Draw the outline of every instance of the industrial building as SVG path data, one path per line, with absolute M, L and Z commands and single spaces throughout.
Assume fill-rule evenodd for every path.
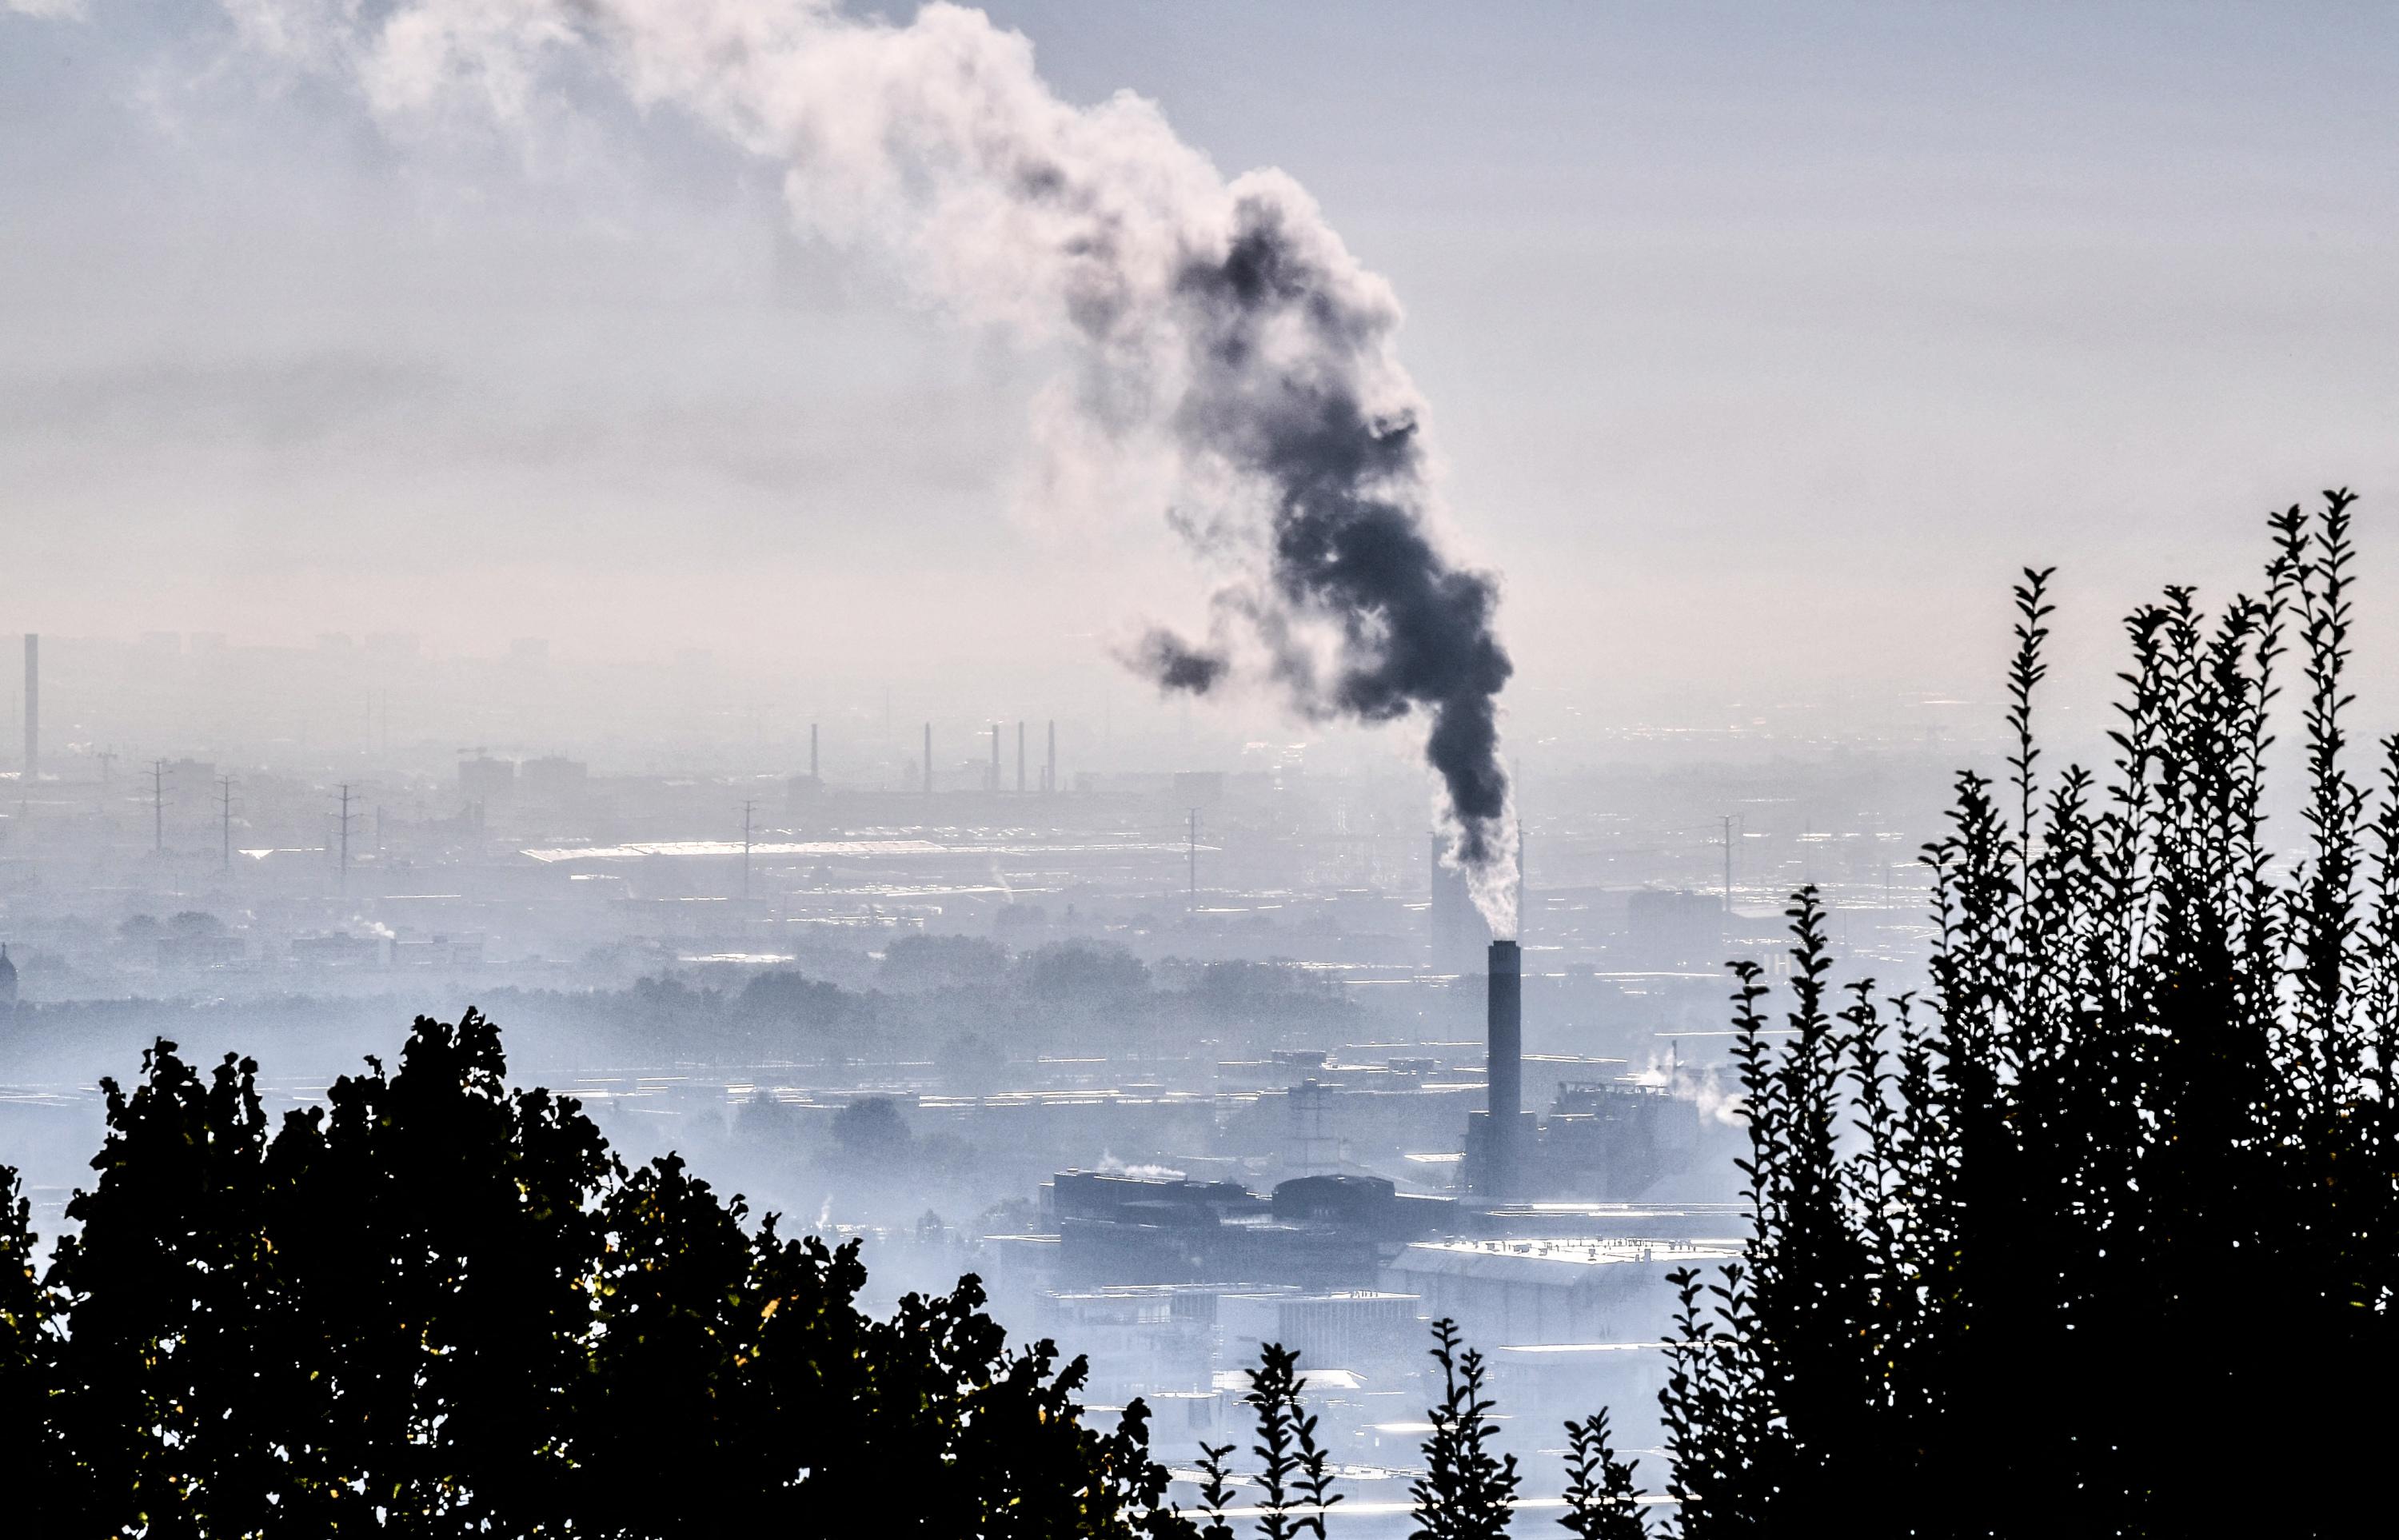
M 1455 1318 L 1471 1340 L 1497 1344 L 1592 1343 L 1660 1337 L 1667 1331 L 1674 1296 L 1664 1277 L 1675 1269 L 1737 1259 L 1738 1248 L 1701 1242 L 1629 1238 L 1551 1239 L 1447 1238 L 1413 1243 L 1400 1250 L 1381 1270 L 1383 1289 L 1417 1297 L 1427 1317 Z
M 1629 1200 L 1639 1196 L 1659 1180 L 1687 1169 L 1699 1154 L 1701 1125 L 1696 1102 L 1667 1087 L 1617 1080 L 1560 1080 L 1547 1119 L 1538 1119 L 1523 1103 L 1522 951 L 1517 941 L 1502 939 L 1488 944 L 1485 1107 L 1472 1115 L 1466 1131 L 1465 1180 L 1468 1189 L 1487 1202 L 1502 1204 L 1535 1200 Z

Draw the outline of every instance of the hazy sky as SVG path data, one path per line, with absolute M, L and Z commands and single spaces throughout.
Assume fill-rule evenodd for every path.
M 1729 700 L 1989 690 L 2000 667 L 2007 581 L 2024 561 L 2062 562 L 2077 642 L 2105 643 L 2111 615 L 2163 580 L 2243 581 L 2261 557 L 2263 511 L 2340 481 L 2365 489 L 2369 645 L 2399 643 L 2399 11 L 2392 7 L 1115 4 L 994 6 L 1070 101 L 1141 92 L 1225 172 L 1274 164 L 1295 175 L 1408 308 L 1402 352 L 1427 397 L 1461 546 L 1502 573 L 1519 722 L 1717 712 Z M 1208 590 L 1147 507 L 1103 520 L 1025 514 L 1030 398 L 1050 366 L 931 309 L 887 273 L 794 234 L 776 169 L 667 108 L 639 114 L 600 90 L 539 142 L 380 127 L 353 92 L 266 68 L 205 5 L 88 0 L 79 18 L 9 14 L 0 0 L 0 628 L 85 634 L 203 629 L 259 640 L 413 629 L 436 651 L 497 653 L 511 636 L 545 635 L 560 656 L 664 655 L 697 645 L 741 665 L 856 689 L 1123 693 L 1106 642 L 1136 619 L 1194 616 Z

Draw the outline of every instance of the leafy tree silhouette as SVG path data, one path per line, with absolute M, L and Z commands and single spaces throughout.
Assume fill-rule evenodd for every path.
M 1638 1463 L 1620 1460 L 1611 1442 L 1608 1413 L 1604 1410 L 1584 1420 L 1565 1425 L 1569 1439 L 1565 1497 L 1568 1511 L 1557 1521 L 1580 1540 L 1641 1540 L 1647 1532 L 1637 1506 L 1638 1490 L 1634 1472 Z
M 971 1277 L 941 1298 L 907 1297 L 890 1320 L 861 1312 L 858 1250 L 757 1225 L 671 1156 L 628 1173 L 573 1101 L 508 1088 L 497 1028 L 471 1010 L 454 1025 L 419 1018 L 393 1074 L 374 1061 L 270 1132 L 250 1060 L 228 1060 L 203 1076 L 161 1041 L 131 1092 L 106 1084 L 108 1136 L 46 1276 L 13 1172 L 0 1178 L 0 1431 L 8 1439 L 11 1510 L 47 1535 L 203 1537 L 333 1533 L 671 1536 L 746 1533 L 1177 1540 L 1199 1533 L 1165 1501 L 1169 1474 L 1148 1457 L 1146 1411 L 1136 1401 L 1110 1432 L 1084 1424 L 1077 1399 L 1086 1371 L 1045 1342 L 1010 1349 Z
M 1491 1416 L 1495 1404 L 1484 1395 L 1485 1370 L 1480 1351 L 1461 1348 L 1462 1338 L 1455 1321 L 1445 1317 L 1432 1323 L 1435 1344 L 1430 1353 L 1443 1371 L 1443 1401 L 1427 1412 L 1433 1429 L 1422 1446 L 1428 1470 L 1411 1486 L 1417 1526 L 1410 1540 L 1494 1540 L 1506 1534 L 1520 1480 L 1514 1455 L 1497 1456 L 1489 1447 L 1498 1431 Z
M 1325 1540 L 1327 1515 L 1344 1497 L 1334 1490 L 1328 1452 L 1318 1440 L 1319 1417 L 1307 1412 L 1300 1398 L 1308 1382 L 1295 1371 L 1299 1353 L 1270 1342 L 1261 1346 L 1259 1366 L 1251 1372 L 1251 1387 L 1242 1399 L 1252 1410 L 1259 1439 L 1252 1451 L 1260 1460 L 1261 1514 L 1258 1533 L 1267 1540 L 1290 1540 L 1306 1533 Z M 1203 1501 L 1212 1522 L 1222 1523 L 1224 1459 L 1233 1446 L 1213 1451 L 1202 1444 Z
M 1224 1518 L 1231 1497 L 1229 1457 L 1237 1448 L 1234 1443 L 1213 1445 L 1202 1442 L 1200 1447 L 1199 1471 L 1201 1477 L 1200 1512 L 1203 1520 L 1199 1529 L 1199 1540 L 1234 1540 L 1234 1531 Z
M 1959 777 L 1949 833 L 1928 848 L 1938 929 L 1927 997 L 1885 999 L 1868 980 L 1833 991 L 1822 902 L 1811 888 L 1795 897 L 1788 1034 L 1769 1047 L 1763 972 L 1741 964 L 1736 1002 L 1755 1227 L 1743 1259 L 1709 1280 L 1679 1272 L 1678 1351 L 1663 1400 L 1681 1533 L 1693 1537 L 1812 1530 L 1836 1514 L 1847 1533 L 2002 1535 L 2346 1532 L 2393 1428 L 2379 1389 L 2393 1369 L 2399 1220 L 2399 737 L 2382 744 L 2382 791 L 2373 799 L 2346 772 L 2353 497 L 2336 491 L 2316 513 L 2281 512 L 2261 597 L 2237 597 L 2212 619 L 2181 587 L 2132 615 L 2112 775 L 2043 771 L 2032 708 L 2046 669 L 2050 573 L 2029 570 L 2018 589 L 2005 780 Z M 2268 712 L 2291 654 L 2299 661 L 2304 847 L 2286 856 L 2267 838 Z M 2258 1467 L 2276 1442 L 2292 1450 L 2291 1487 Z
M 1274 1343 L 1262 1344 L 1258 1368 L 1251 1371 L 1251 1387 L 1242 1399 L 1253 1411 L 1258 1441 L 1250 1452 L 1258 1458 L 1261 1516 L 1257 1532 L 1263 1540 L 1292 1540 L 1308 1527 L 1293 1514 L 1301 1466 L 1296 1425 L 1303 1415 L 1298 1403 L 1299 1382 L 1294 1373 L 1297 1355 Z
M 6 1450 L 11 1473 L 9 1502 L 18 1506 L 19 1519 L 36 1533 L 67 1519 L 58 1506 L 61 1455 L 51 1414 L 52 1368 L 59 1344 L 54 1318 L 56 1297 L 42 1286 L 35 1254 L 37 1238 L 32 1227 L 30 1204 L 14 1171 L 0 1171 L 0 1450 Z

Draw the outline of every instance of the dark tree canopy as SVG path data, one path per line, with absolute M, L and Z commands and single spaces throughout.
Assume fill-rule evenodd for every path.
M 2181 588 L 2135 614 L 2111 776 L 2044 768 L 2032 721 L 2050 611 L 2045 572 L 2021 586 L 2007 777 L 1960 777 L 1950 833 L 1929 848 L 1939 928 L 1927 998 L 1887 1000 L 1868 982 L 1835 989 L 1821 906 L 1812 890 L 1796 896 L 1788 1035 L 1770 1047 L 1764 976 L 1742 964 L 1738 1015 L 1756 1226 L 1744 1261 L 1712 1282 L 1682 1274 L 1682 1352 L 1665 1400 L 1680 1530 L 1690 1536 L 1818 1533 L 1833 1514 L 1842 1533 L 2052 1535 L 2350 1533 L 2356 1514 L 2382 1507 L 2399 1321 L 2399 737 L 2383 743 L 2379 794 L 2370 795 L 2346 770 L 2352 498 L 2334 492 L 2317 515 L 2281 514 L 2263 590 L 2207 616 Z M 2268 709 L 2296 653 L 2305 820 L 2287 854 L 2267 833 Z
M 1084 1424 L 1076 1401 L 1085 1371 L 1045 1342 L 1011 1350 L 971 1277 L 942 1297 L 908 1296 L 888 1321 L 860 1312 L 858 1252 L 757 1224 L 671 1156 L 628 1171 L 573 1101 L 508 1088 L 497 1030 L 470 1011 L 455 1026 L 420 1018 L 393 1074 L 375 1063 L 271 1128 L 248 1060 L 196 1070 L 161 1041 L 131 1091 L 107 1084 L 107 1140 L 45 1276 L 12 1172 L 0 1184 L 0 1437 L 11 1455 L 7 1501 L 35 1534 L 71 1536 L 608 1535 L 1182 1536 L 1194 1531 L 1163 1504 L 1167 1474 L 1149 1459 L 1139 1403 L 1109 1432 Z

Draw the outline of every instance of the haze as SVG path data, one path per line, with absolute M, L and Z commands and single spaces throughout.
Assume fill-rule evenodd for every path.
M 997 7 L 1070 101 L 1138 90 L 1227 172 L 1270 164 L 1293 172 L 1408 308 L 1402 351 L 1430 401 L 1464 547 L 1505 575 L 1515 732 L 1535 741 L 1639 718 L 1711 725 L 1728 702 L 1850 694 L 1862 722 L 1909 696 L 1983 695 L 2008 576 L 2025 561 L 2063 562 L 2072 639 L 2105 642 L 2122 599 L 2168 577 L 2223 585 L 2247 570 L 2261 510 L 2328 477 L 2371 487 L 2391 480 L 2393 22 L 2379 8 L 2026 9 L 1978 18 L 1845 7 L 1743 11 L 1225 6 Z M 1205 596 L 1149 506 L 1049 516 L 1021 496 L 1037 361 L 912 303 L 891 279 L 793 234 L 773 175 L 669 108 L 639 115 L 598 95 L 525 144 L 463 129 L 393 143 L 354 97 L 246 57 L 213 8 L 95 0 L 82 20 L 0 19 L 0 170 L 12 209 L 0 256 L 0 488 L 14 533 L 0 597 L 14 628 L 68 636 L 221 631 L 238 643 L 411 631 L 430 653 L 485 656 L 539 636 L 558 658 L 667 660 L 703 648 L 772 700 L 976 714 L 1004 696 L 1146 710 L 1105 643 L 1144 611 L 1187 617 Z

